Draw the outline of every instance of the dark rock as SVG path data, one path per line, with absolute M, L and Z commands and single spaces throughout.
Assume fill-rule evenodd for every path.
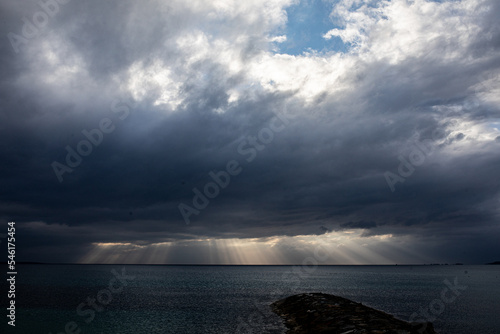
M 312 333 L 335 334 L 436 334 L 431 323 L 409 323 L 395 318 L 388 314 L 341 297 L 319 293 L 308 293 L 293 296 L 277 301 L 271 305 L 273 311 L 284 319 L 286 325 L 289 329 L 287 334 L 307 334 Z

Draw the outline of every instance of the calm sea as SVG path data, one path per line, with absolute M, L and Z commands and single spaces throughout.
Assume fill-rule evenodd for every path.
M 500 334 L 500 266 L 325 266 L 321 267 L 281 266 L 177 266 L 93 265 L 19 265 L 16 288 L 16 327 L 7 326 L 7 316 L 2 316 L 1 333 L 83 333 L 150 334 L 159 333 L 285 333 L 279 318 L 270 311 L 269 303 L 293 294 L 305 292 L 323 292 L 342 296 L 390 313 L 406 321 L 414 313 L 419 314 L 417 318 L 432 318 L 435 327 L 440 333 L 459 334 L 482 333 Z M 0 285 L 2 293 L 0 298 L 4 312 L 7 301 L 5 279 Z M 453 286 L 455 291 L 445 290 L 448 286 Z

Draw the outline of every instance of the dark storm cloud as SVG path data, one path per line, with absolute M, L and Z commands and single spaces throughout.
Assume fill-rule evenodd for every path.
M 498 173 L 500 162 L 498 135 L 486 140 L 500 116 L 497 104 L 479 97 L 495 89 L 492 74 L 499 70 L 497 3 L 490 2 L 490 10 L 482 19 L 475 43 L 461 57 L 449 58 L 456 41 L 434 40 L 425 54 L 393 64 L 385 59 L 356 59 L 348 74 L 340 78 L 338 84 L 348 87 L 342 94 L 326 92 L 313 102 L 307 101 L 296 91 L 268 91 L 252 78 L 251 66 L 230 71 L 225 52 L 234 48 L 236 58 L 246 64 L 257 62 L 268 50 L 267 36 L 277 23 L 273 15 L 260 15 L 255 21 L 242 14 L 216 19 L 207 14 L 209 4 L 196 4 L 119 1 L 105 2 L 71 2 L 61 6 L 40 33 L 15 53 L 8 38 L 1 40 L 0 57 L 3 63 L 0 96 L 1 219 L 18 221 L 24 244 L 20 248 L 26 259 L 78 260 L 94 242 L 143 244 L 208 237 L 232 238 L 313 235 L 351 229 L 365 229 L 365 237 L 386 234 L 442 239 L 444 244 L 453 244 L 452 239 L 465 240 L 474 230 L 474 242 L 487 235 L 498 234 Z M 61 183 L 53 169 L 54 160 L 66 166 L 67 146 L 75 150 L 85 136 L 81 131 L 97 129 L 106 117 L 113 127 L 71 173 L 63 173 Z M 202 190 L 212 179 L 209 173 L 226 170 L 228 162 L 235 160 L 243 170 L 202 209 L 195 209 L 193 189 Z M 41 8 L 3 0 L 1 32 L 21 34 L 24 16 L 29 18 Z M 408 160 L 422 142 L 431 153 L 424 155 L 422 163 L 391 192 L 384 175 L 387 171 L 399 176 L 400 156 Z M 273 123 L 285 126 L 267 143 L 253 149 L 248 137 L 257 137 Z M 200 31 L 230 43 L 231 48 L 195 37 L 184 44 L 183 39 Z M 168 79 L 178 85 L 151 84 L 149 79 L 168 67 Z M 190 216 L 191 223 L 187 226 L 178 207 L 181 202 L 200 212 Z M 170 93 L 169 103 L 158 104 L 167 88 Z M 231 89 L 239 92 L 238 103 L 231 102 Z M 146 71 L 145 79 L 131 84 Z M 286 121 L 276 121 L 276 115 L 285 116 Z
M 374 222 L 368 222 L 362 221 L 354 222 L 350 221 L 350 222 L 340 224 L 340 227 L 346 229 L 354 228 L 363 229 L 369 229 L 374 228 L 378 225 Z

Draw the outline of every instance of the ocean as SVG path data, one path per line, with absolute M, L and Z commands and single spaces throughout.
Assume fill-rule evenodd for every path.
M 269 304 L 284 297 L 303 292 L 320 292 L 339 295 L 392 314 L 403 320 L 431 320 L 436 330 L 443 334 L 500 333 L 500 266 L 268 266 L 152 266 L 130 265 L 17 265 L 15 327 L 7 325 L 8 317 L 2 316 L 1 333 L 91 334 L 214 333 L 284 333 L 285 329 L 280 318 L 271 312 Z M 4 279 L 0 286 L 2 293 L 0 300 L 7 315 L 7 286 Z

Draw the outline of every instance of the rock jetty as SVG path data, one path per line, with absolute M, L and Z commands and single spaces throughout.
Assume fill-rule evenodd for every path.
M 320 293 L 307 293 L 292 296 L 275 302 L 271 305 L 273 311 L 283 318 L 288 329 L 287 334 L 372 334 L 436 334 L 431 323 L 410 323 L 394 318 L 394 316 L 341 297 Z

